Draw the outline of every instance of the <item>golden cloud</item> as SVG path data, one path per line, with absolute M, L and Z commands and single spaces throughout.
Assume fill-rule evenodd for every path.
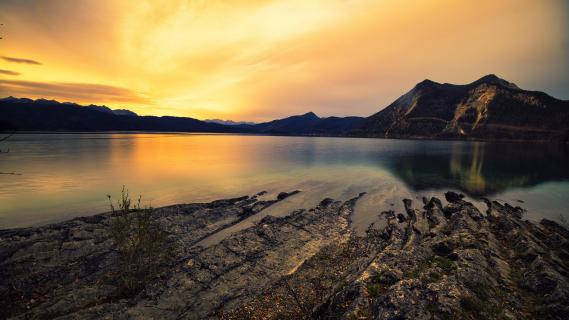
M 29 59 L 19 58 L 3 56 L 1 58 L 6 61 L 8 62 L 25 64 L 40 65 L 41 65 L 41 63 L 37 61 Z
M 20 75 L 20 73 L 15 71 L 0 69 L 0 74 L 12 76 L 16 76 Z
M 97 84 L 75 83 L 55 83 L 0 79 L 0 95 L 8 95 L 38 98 L 44 98 L 77 102 L 99 102 L 103 103 L 108 102 L 131 103 L 148 103 L 147 99 L 136 93 L 128 89 L 106 85 Z

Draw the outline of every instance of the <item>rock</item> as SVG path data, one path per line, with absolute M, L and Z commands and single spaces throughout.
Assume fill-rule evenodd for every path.
M 457 261 L 459 258 L 459 256 L 456 252 L 452 252 L 447 255 L 447 258 L 453 261 Z
M 424 208 L 424 209 L 431 210 L 435 208 L 437 208 L 442 211 L 443 205 L 442 207 L 442 202 L 437 198 L 433 197 L 427 202 Z
M 569 232 L 567 229 L 556 222 L 548 219 L 541 219 L 540 224 L 556 233 L 560 234 L 564 238 L 569 238 Z
M 277 197 L 278 200 L 283 200 L 291 196 L 300 192 L 301 191 L 295 190 L 297 191 L 289 192 L 291 193 L 283 192 L 279 193 Z
M 392 285 L 396 283 L 401 280 L 402 276 L 403 276 L 401 271 L 399 270 L 388 269 L 380 273 L 379 278 L 379 283 L 386 285 Z
M 415 212 L 412 206 L 413 201 L 410 199 L 404 199 L 403 201 L 406 212 L 410 218 L 414 219 L 415 217 Z
M 459 203 L 464 197 L 464 195 L 462 194 L 458 194 L 454 192 L 450 191 L 449 191 L 445 193 L 445 198 L 448 202 L 453 203 Z
M 430 246 L 434 253 L 440 256 L 446 256 L 452 253 L 453 249 L 453 247 L 446 241 L 442 241 L 440 242 L 434 243 L 434 244 Z
M 403 200 L 405 212 L 385 211 L 379 215 L 386 221 L 382 228 L 372 225 L 362 237 L 350 229 L 350 218 L 361 195 L 344 202 L 324 198 L 315 208 L 295 210 L 285 217 L 266 216 L 254 224 L 208 247 L 195 246 L 202 239 L 230 227 L 294 193 L 279 194 L 275 200 L 260 201 L 257 196 L 214 201 L 210 203 L 172 206 L 157 209 L 153 218 L 167 231 L 172 259 L 158 262 L 162 271 L 145 280 L 141 290 L 127 296 L 117 294 L 121 271 L 117 263 L 118 255 L 109 227 L 114 216 L 104 214 L 43 227 L 0 231 L 0 296 L 2 316 L 19 319 L 64 318 L 96 319 L 110 315 L 117 318 L 201 319 L 206 318 L 235 319 L 295 319 L 304 318 L 327 319 L 455 319 L 565 319 L 569 308 L 569 232 L 562 226 L 548 219 L 537 223 L 522 220 L 523 209 L 487 199 L 488 209 L 485 216 L 461 195 L 448 191 L 446 207 L 438 198 L 424 199 L 422 209 L 413 208 L 411 199 Z

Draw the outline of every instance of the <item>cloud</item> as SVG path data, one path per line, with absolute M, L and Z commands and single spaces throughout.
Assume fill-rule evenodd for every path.
M 37 65 L 41 65 L 41 63 L 37 61 L 29 59 L 19 58 L 3 56 L 1 58 L 6 61 L 9 62 L 15 63 L 30 64 Z
M 40 82 L 0 79 L 0 96 L 22 96 L 35 98 L 37 97 L 87 103 L 104 102 L 137 103 L 148 103 L 147 99 L 141 95 L 133 91 L 123 88 L 108 85 L 81 83 Z
M 9 70 L 0 69 L 0 74 L 13 76 L 17 76 L 21 74 L 18 72 L 13 71 Z

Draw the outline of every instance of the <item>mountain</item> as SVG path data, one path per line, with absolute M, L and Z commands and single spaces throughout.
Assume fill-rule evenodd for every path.
M 293 116 L 282 119 L 275 120 L 268 122 L 255 125 L 254 128 L 256 131 L 269 134 L 288 134 L 301 132 L 305 132 L 309 128 L 316 124 L 320 119 L 317 115 L 312 112 L 305 113 L 307 114 Z
M 351 130 L 364 119 L 360 117 L 346 117 L 342 118 L 338 117 L 333 117 L 321 118 L 312 112 L 305 113 L 307 114 L 293 116 L 264 123 L 262 123 L 252 126 L 252 129 L 256 132 L 264 134 L 291 135 L 343 135 Z
M 205 119 L 204 122 L 221 124 L 224 125 L 234 126 L 247 125 L 253 125 L 257 124 L 255 122 L 239 121 L 226 120 L 218 119 Z
M 129 110 L 123 109 L 117 109 L 113 110 L 105 106 L 89 105 L 84 108 L 86 108 L 98 111 L 116 115 L 136 116 L 138 116 L 137 114 Z
M 556 99 L 542 92 L 522 90 L 514 84 L 493 75 L 488 75 L 467 85 L 441 84 L 430 80 L 426 80 L 416 85 L 413 89 L 379 112 L 367 118 L 348 134 L 353 136 L 407 138 L 435 138 L 501 140 L 545 140 L 560 139 L 567 140 L 569 136 L 569 102 Z
M 134 131 L 179 132 L 205 132 L 230 133 L 243 132 L 243 129 L 219 124 L 205 122 L 191 118 L 165 116 L 161 117 L 149 116 L 138 116 L 133 112 L 126 110 L 112 110 L 104 106 L 83 106 L 73 103 L 62 103 L 52 100 L 46 100 L 42 99 L 34 100 L 23 98 L 8 97 L 0 100 L 0 131 Z

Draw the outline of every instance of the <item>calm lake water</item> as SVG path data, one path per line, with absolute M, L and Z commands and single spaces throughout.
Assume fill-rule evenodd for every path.
M 19 134 L 12 137 L 1 148 L 11 148 L 9 153 L 0 155 L 0 173 L 15 172 L 19 175 L 0 174 L 0 228 L 23 227 L 59 221 L 72 217 L 108 211 L 107 193 L 117 197 L 122 186 L 126 185 L 133 196 L 142 195 L 143 203 L 158 206 L 177 203 L 201 202 L 256 193 L 263 190 L 273 193 L 298 189 L 304 191 L 269 209 L 265 214 L 283 215 L 296 208 L 311 207 L 324 198 L 348 199 L 364 191 L 369 193 L 358 203 L 353 221 L 356 229 L 363 230 L 381 211 L 391 209 L 402 210 L 402 197 L 414 198 L 418 207 L 422 196 L 440 196 L 447 190 L 461 191 L 473 199 L 488 197 L 524 207 L 531 219 L 569 217 L 569 149 L 558 145 L 513 144 L 497 143 L 303 137 L 283 137 L 195 134 L 118 134 Z

